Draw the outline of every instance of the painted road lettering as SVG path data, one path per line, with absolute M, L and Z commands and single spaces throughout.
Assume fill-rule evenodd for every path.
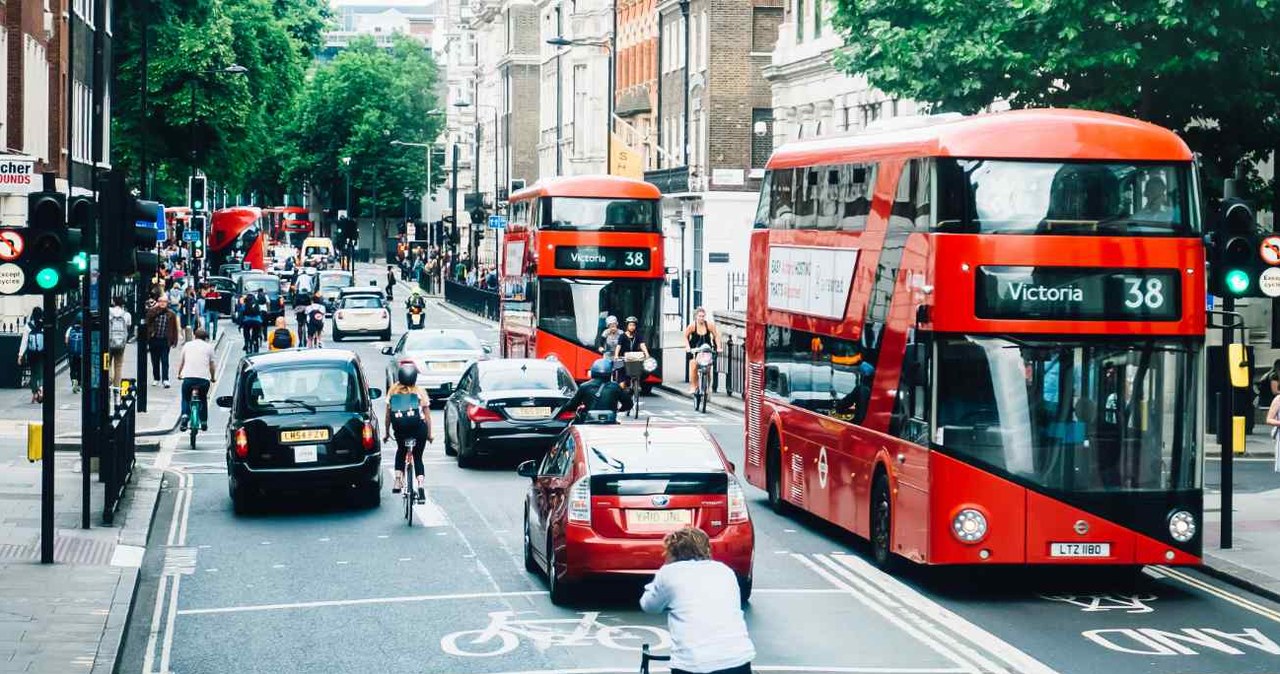
M 1039 595 L 1045 600 L 1064 603 L 1079 607 L 1083 612 L 1096 612 L 1119 611 L 1133 614 L 1154 612 L 1154 608 L 1148 605 L 1158 598 L 1153 594 L 1131 595 L 1107 594 L 1094 594 L 1090 595 Z
M 1247 648 L 1274 655 L 1280 655 L 1280 645 L 1254 628 L 1246 628 L 1239 632 L 1227 632 L 1211 628 L 1183 628 L 1177 631 L 1172 631 L 1149 628 L 1111 628 L 1085 631 L 1081 633 L 1083 637 L 1112 651 L 1140 655 L 1157 655 L 1166 656 L 1206 654 L 1216 652 L 1237 656 L 1246 655 Z

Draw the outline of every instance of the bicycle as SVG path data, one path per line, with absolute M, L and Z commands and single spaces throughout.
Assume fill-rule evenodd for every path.
M 696 370 L 695 391 L 693 397 L 695 410 L 706 414 L 706 406 L 709 394 L 711 370 L 715 352 L 710 345 L 704 344 L 696 348 L 690 350 L 696 364 Z
M 191 393 L 191 398 L 189 403 L 188 418 L 188 422 L 190 438 L 190 448 L 195 451 L 197 444 L 197 435 L 203 426 L 205 414 L 203 394 L 199 388 L 194 388 Z
M 250 322 L 245 325 L 246 335 L 245 351 L 249 354 L 257 354 L 260 350 L 262 335 L 262 327 L 261 323 L 254 323 Z
M 652 661 L 671 661 L 671 655 L 653 655 L 650 651 L 650 645 L 646 643 L 642 645 L 641 654 L 641 661 L 640 674 L 650 674 L 649 663 Z
M 412 508 L 416 499 L 416 476 L 414 472 L 414 451 L 416 443 L 415 437 L 405 440 L 406 449 L 403 491 L 405 508 L 405 518 L 409 527 L 413 526 L 413 517 Z

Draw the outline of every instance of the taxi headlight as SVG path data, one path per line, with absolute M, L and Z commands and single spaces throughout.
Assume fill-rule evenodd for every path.
M 1189 512 L 1185 510 L 1179 510 L 1174 512 L 1170 515 L 1168 524 L 1171 537 L 1176 541 L 1180 543 L 1185 543 L 1193 539 L 1196 533 L 1197 527 L 1195 517 Z
M 986 536 L 988 529 L 987 519 L 983 513 L 974 508 L 964 508 L 957 513 L 953 520 L 952 530 L 957 539 L 964 543 L 970 544 L 979 542 Z

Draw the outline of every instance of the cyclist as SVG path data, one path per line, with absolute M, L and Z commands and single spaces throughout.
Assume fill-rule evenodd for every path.
M 263 308 L 256 294 L 250 291 L 241 300 L 242 307 L 241 311 L 242 315 L 241 322 L 246 353 L 248 352 L 254 338 L 259 335 L 263 322 Z
M 390 440 L 394 426 L 397 445 L 395 457 L 395 481 L 391 492 L 398 494 L 404 486 L 404 473 L 407 449 L 406 441 L 411 438 L 416 440 L 413 464 L 416 477 L 417 499 L 425 503 L 423 454 L 426 444 L 433 442 L 428 395 L 417 384 L 418 368 L 410 363 L 399 367 L 396 381 L 388 391 L 384 440 Z
M 274 327 L 270 329 L 267 339 L 268 349 L 272 351 L 291 349 L 297 347 L 299 343 L 297 335 L 293 331 L 287 327 L 286 319 L 282 316 L 276 319 Z
M 645 339 L 638 329 L 638 319 L 634 316 L 628 316 L 625 320 L 625 331 L 618 337 L 618 341 L 613 354 L 615 361 L 622 359 L 624 354 L 632 352 L 643 352 L 645 359 L 651 358 Z M 625 385 L 629 385 L 631 379 L 624 369 L 619 372 L 620 381 Z
M 756 653 L 743 617 L 740 591 L 735 573 L 722 563 L 712 559 L 708 535 L 695 527 L 686 526 L 666 535 L 663 540 L 666 562 L 646 587 L 640 601 L 641 609 L 648 613 L 666 613 L 671 642 L 671 673 L 698 672 L 713 674 L 749 674 Z
M 299 343 L 305 343 L 309 341 L 307 330 L 308 319 L 307 314 L 308 304 L 295 299 L 294 313 L 297 326 L 296 332 L 298 337 Z
M 591 379 L 580 386 L 574 397 L 570 401 L 567 409 L 577 410 L 581 407 L 585 411 L 607 411 L 616 413 L 629 411 L 633 405 L 632 393 L 624 387 L 612 381 L 611 377 L 614 369 L 612 360 L 605 358 L 600 358 L 593 363 L 589 370 Z
M 713 353 L 719 351 L 720 341 L 719 332 L 715 325 L 706 320 L 706 312 L 703 307 L 698 307 L 695 311 L 695 318 L 693 323 L 686 327 L 683 334 L 687 353 L 706 345 L 712 348 Z M 690 357 L 689 366 L 690 395 L 696 393 L 698 385 L 697 368 L 696 360 Z
M 307 326 L 308 342 L 309 348 L 318 348 L 322 346 L 321 339 L 324 327 L 326 315 L 326 309 L 319 294 L 318 293 L 313 296 L 312 301 L 306 308 L 306 314 L 308 318 Z
M 618 320 L 616 316 L 610 315 L 606 317 L 606 328 L 597 339 L 597 351 L 607 357 L 611 357 L 616 350 L 618 340 L 622 333 L 618 325 Z
M 211 383 L 216 382 L 215 348 L 208 340 L 208 334 L 205 329 L 199 328 L 194 331 L 194 340 L 187 342 L 181 349 L 178 367 L 178 377 L 181 382 L 181 406 L 180 429 L 184 432 L 188 430 L 188 421 L 190 417 L 190 405 L 193 391 L 199 390 L 203 400 L 207 401 Z M 200 420 L 200 430 L 207 430 L 207 405 L 204 414 Z

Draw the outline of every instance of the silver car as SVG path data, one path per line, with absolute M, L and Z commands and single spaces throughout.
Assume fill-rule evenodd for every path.
M 468 330 L 458 329 L 421 329 L 407 331 L 394 346 L 387 346 L 382 349 L 382 354 L 390 356 L 386 366 L 386 384 L 388 388 L 396 379 L 398 369 L 403 364 L 414 364 L 419 372 L 417 385 L 426 391 L 433 400 L 447 398 L 463 373 L 472 362 L 487 359 L 491 349 Z

